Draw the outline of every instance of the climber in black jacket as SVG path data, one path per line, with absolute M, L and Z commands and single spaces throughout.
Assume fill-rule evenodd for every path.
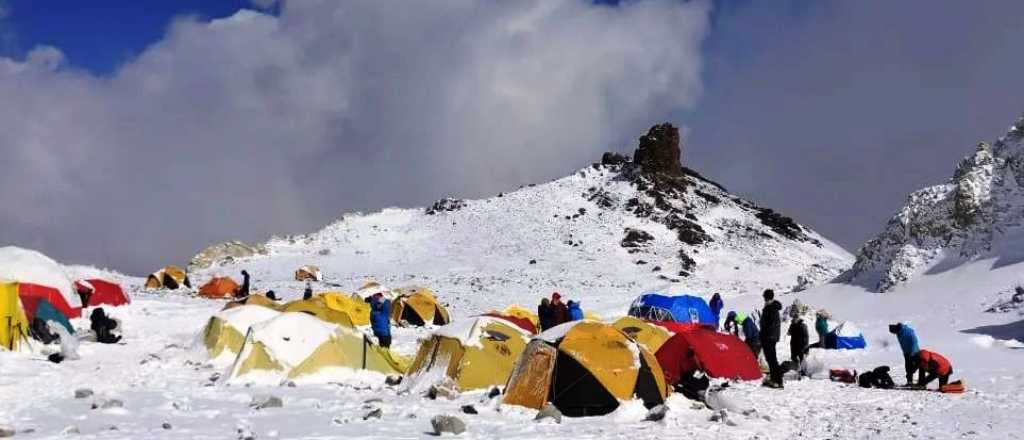
M 97 342 L 108 344 L 118 343 L 122 337 L 121 335 L 115 335 L 111 332 L 117 327 L 117 322 L 107 316 L 102 307 L 93 310 L 90 317 L 91 324 L 91 328 L 96 334 Z
M 776 345 L 780 339 L 781 327 L 781 313 L 782 307 L 781 303 L 774 299 L 774 290 L 768 289 L 764 291 L 763 296 L 765 303 L 761 315 L 761 327 L 760 336 L 762 349 L 769 367 L 769 378 L 764 384 L 769 387 L 776 388 L 783 388 L 782 370 L 777 358 Z

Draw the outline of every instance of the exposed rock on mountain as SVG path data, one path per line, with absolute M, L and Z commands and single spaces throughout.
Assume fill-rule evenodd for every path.
M 205 249 L 191 259 L 189 266 L 189 270 L 210 268 L 212 266 L 226 264 L 234 261 L 238 259 L 247 258 L 267 253 L 267 249 L 262 245 L 258 245 L 252 246 L 239 241 L 230 241 L 211 246 Z
M 893 216 L 879 235 L 865 244 L 859 251 L 854 267 L 838 280 L 862 285 L 883 293 L 929 270 L 940 271 L 977 258 L 1008 256 L 1015 251 L 1000 245 L 1003 238 L 1020 233 L 1024 214 L 1024 116 L 1010 128 L 1007 134 L 991 144 L 983 142 L 977 145 L 974 154 L 966 157 L 958 164 L 949 182 L 920 190 L 910 195 L 908 203 Z
M 615 153 L 604 154 L 601 162 L 553 182 L 527 186 L 492 198 L 477 200 L 443 199 L 427 209 L 388 209 L 378 213 L 350 215 L 316 233 L 267 242 L 276 267 L 292 268 L 302 264 L 318 264 L 328 281 L 342 285 L 359 284 L 371 277 L 387 284 L 418 282 L 445 287 L 453 301 L 475 302 L 480 293 L 500 294 L 556 288 L 564 292 L 585 291 L 592 297 L 634 295 L 645 289 L 705 293 L 717 291 L 727 295 L 756 292 L 769 288 L 785 291 L 830 280 L 851 265 L 853 256 L 791 219 L 730 194 L 722 186 L 681 165 L 678 129 L 670 124 L 660 124 L 640 138 L 635 160 Z

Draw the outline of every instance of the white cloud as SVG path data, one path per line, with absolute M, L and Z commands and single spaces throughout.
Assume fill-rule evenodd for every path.
M 321 1 L 284 2 L 277 17 L 248 10 L 212 23 L 184 19 L 174 24 L 166 37 L 107 79 L 60 67 L 63 59 L 58 49 L 42 47 L 22 62 L 0 59 L 0 153 L 14 164 L 0 175 L 0 205 L 20 207 L 0 217 L 0 241 L 39 247 L 60 257 L 95 260 L 141 272 L 165 258 L 184 258 L 211 241 L 261 238 L 272 232 L 303 232 L 353 209 L 373 209 L 392 204 L 421 205 L 448 194 L 483 195 L 563 174 L 596 158 L 599 151 L 631 141 L 639 132 L 674 109 L 692 105 L 700 92 L 700 44 L 707 30 L 708 4 L 648 1 L 617 8 L 594 6 L 579 0 L 393 2 L 392 1 Z

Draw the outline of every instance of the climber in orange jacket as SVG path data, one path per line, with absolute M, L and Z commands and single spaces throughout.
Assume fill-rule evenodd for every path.
M 919 372 L 918 383 L 918 387 L 925 387 L 931 382 L 937 378 L 939 381 L 940 388 L 948 383 L 951 375 L 953 371 L 950 362 L 943 356 L 937 353 L 927 350 L 922 349 L 916 355 Z

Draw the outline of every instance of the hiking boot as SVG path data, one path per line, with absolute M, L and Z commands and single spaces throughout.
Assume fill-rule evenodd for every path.
M 762 386 L 770 388 L 778 389 L 782 389 L 783 385 L 779 383 L 777 383 L 769 379 L 767 379 L 762 382 Z

